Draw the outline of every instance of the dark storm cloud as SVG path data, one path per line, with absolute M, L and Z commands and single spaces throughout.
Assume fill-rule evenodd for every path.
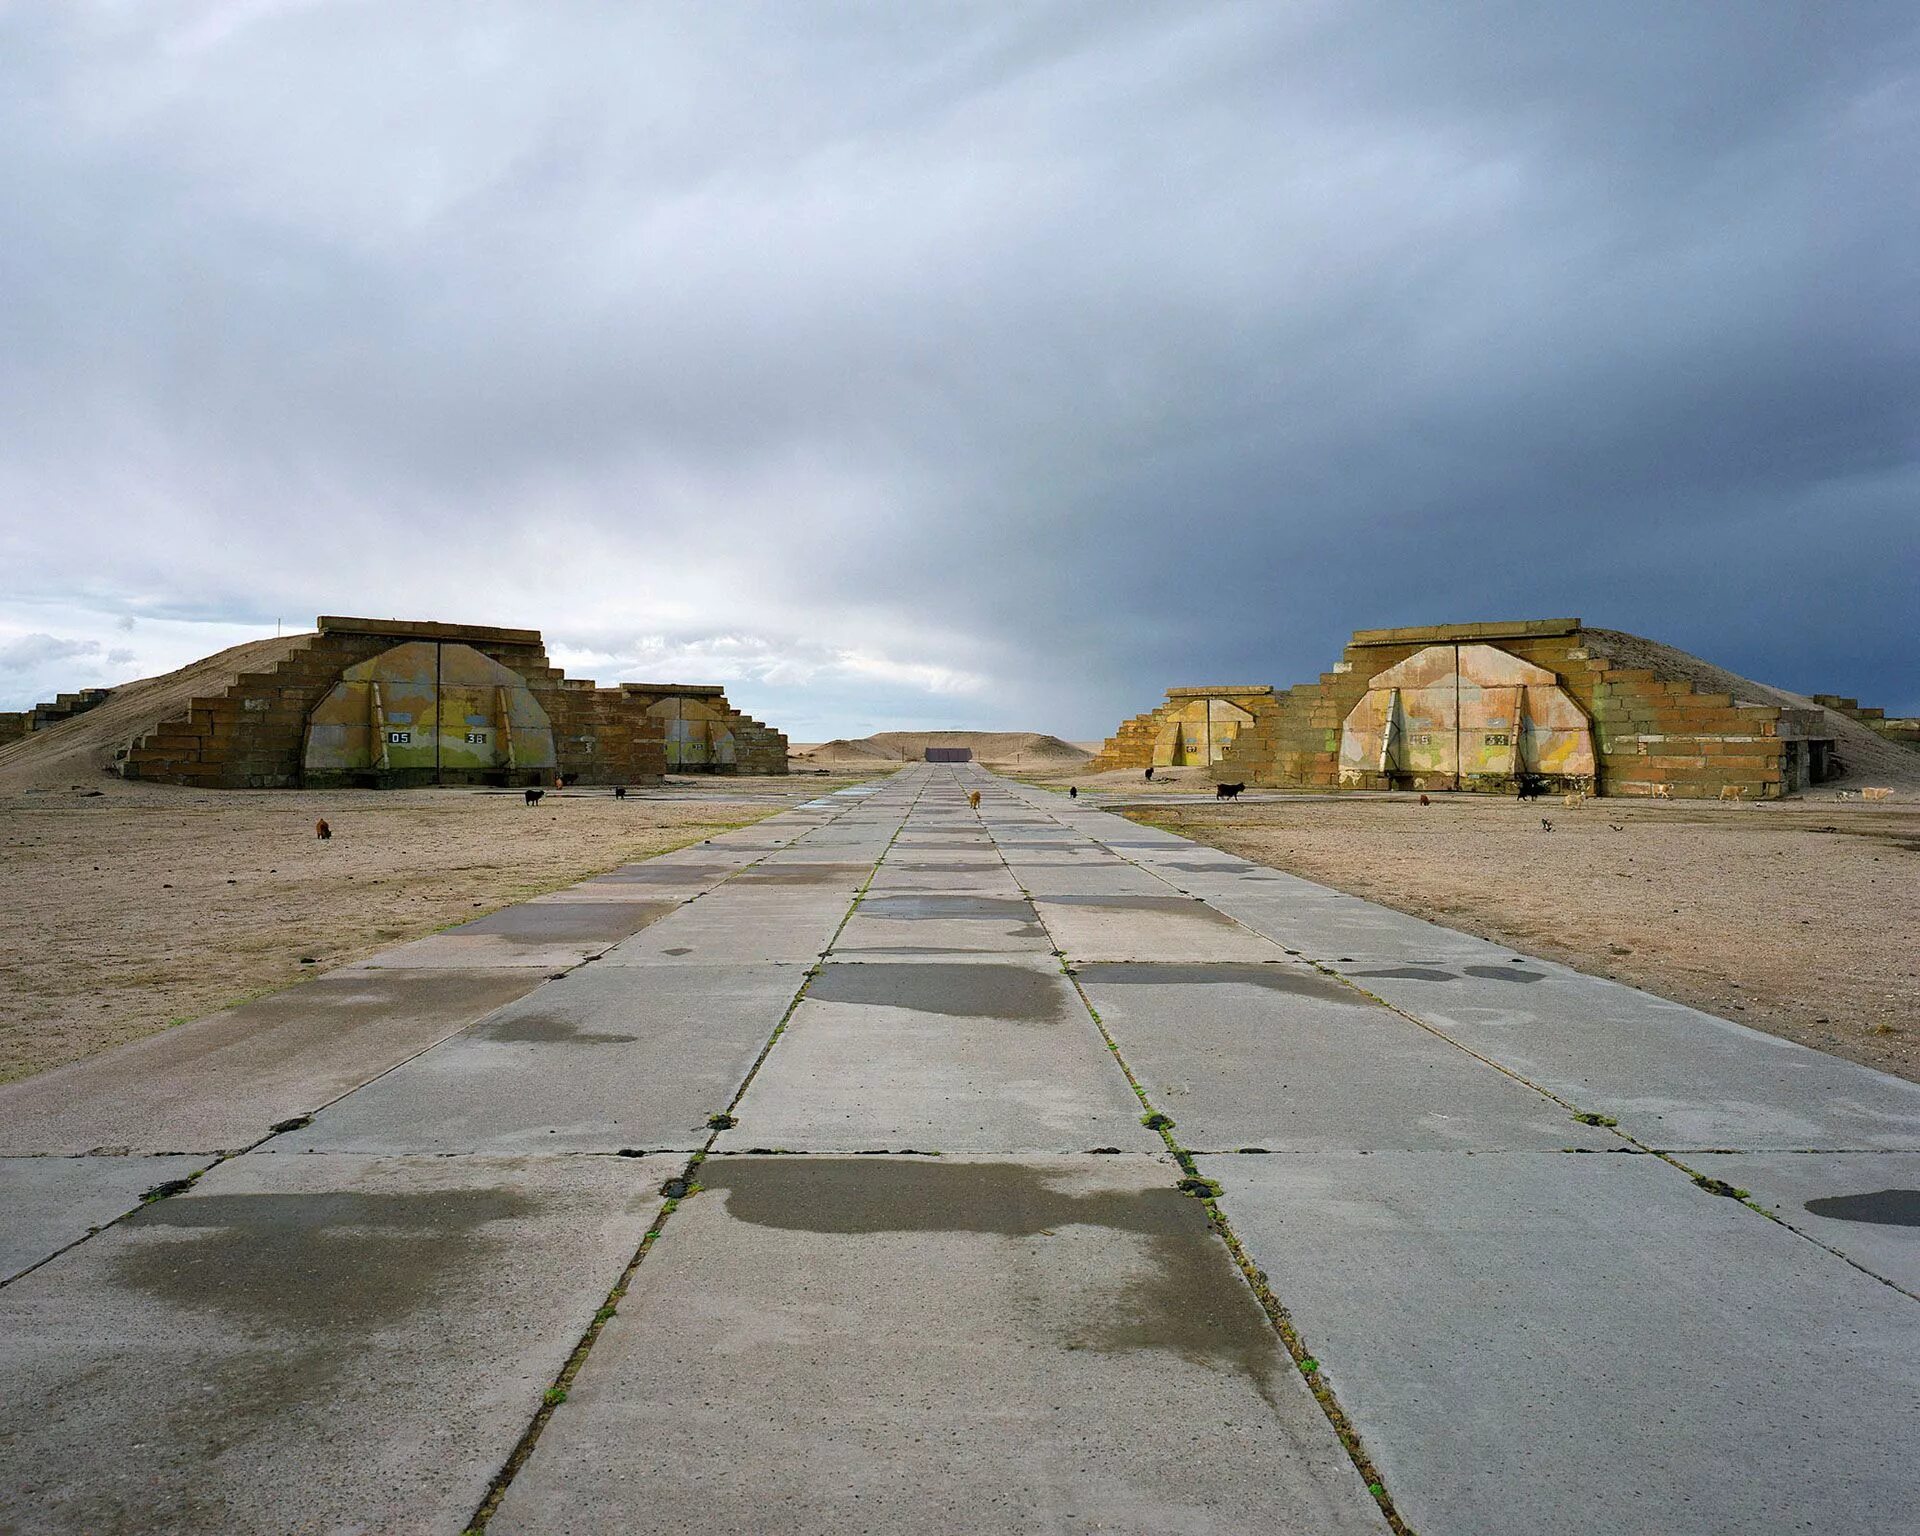
M 0 268 L 11 336 L 0 358 L 0 487 L 10 507 L 11 629 L 107 640 L 108 616 L 255 624 L 345 609 L 541 624 L 575 671 L 725 677 L 745 703 L 808 736 L 885 724 L 1037 725 L 1092 736 L 1178 680 L 1293 682 L 1319 672 L 1355 625 L 1566 614 L 1655 635 L 1772 682 L 1920 709 L 1909 662 L 1915 557 L 1917 23 L 1906 6 L 676 6 L 252 3 L 0 10 Z

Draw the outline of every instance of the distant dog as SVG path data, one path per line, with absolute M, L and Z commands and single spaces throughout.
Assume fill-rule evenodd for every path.
M 1423 806 L 1430 806 L 1432 802 L 1430 798 L 1427 794 L 1423 793 L 1419 795 L 1419 804 Z
M 615 799 L 625 799 L 627 792 L 625 785 L 618 785 L 614 787 L 613 794 Z
M 525 804 L 530 807 L 537 805 L 547 792 L 543 789 L 530 788 L 525 791 Z
M 1145 769 L 1144 778 L 1146 782 L 1152 782 L 1154 775 L 1154 767 L 1150 766 Z
M 1523 802 L 1536 800 L 1545 796 L 1548 791 L 1544 779 L 1534 774 L 1521 774 L 1518 781 L 1517 798 Z
M 1232 800 L 1242 793 L 1246 786 L 1244 782 L 1239 783 L 1220 783 L 1216 785 L 1216 799 Z
M 1071 799 L 1077 800 L 1078 791 L 1077 790 L 1077 786 L 1070 786 L 1069 793 L 1070 800 Z
M 976 790 L 968 793 L 969 806 L 977 810 L 981 803 L 981 793 Z
M 331 829 L 326 819 L 320 819 L 315 822 L 315 835 L 318 840 L 330 840 L 332 835 Z
M 1545 818 L 1541 818 L 1541 827 L 1543 831 L 1550 832 L 1554 829 L 1551 821 Z

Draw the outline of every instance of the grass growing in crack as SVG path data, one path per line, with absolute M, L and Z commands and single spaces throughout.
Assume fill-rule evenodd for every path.
M 555 1407 L 565 1402 L 569 1394 L 565 1388 L 555 1386 L 547 1389 L 543 1394 L 543 1403 L 549 1407 Z
M 1693 1174 L 1691 1182 L 1709 1194 L 1747 1202 L 1750 1198 L 1749 1191 L 1737 1187 L 1726 1181 L 1703 1174 Z
M 1611 1128 L 1617 1127 L 1619 1123 L 1617 1118 L 1595 1112 L 1578 1112 L 1572 1116 L 1577 1122 L 1596 1127 Z
M 1164 1131 L 1173 1129 L 1176 1124 L 1171 1117 L 1162 1112 L 1154 1111 L 1140 1116 L 1140 1123 L 1149 1130 Z

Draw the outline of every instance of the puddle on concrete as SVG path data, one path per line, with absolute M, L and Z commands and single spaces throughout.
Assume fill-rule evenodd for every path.
M 1376 1006 L 1349 987 L 1316 972 L 1289 965 L 1249 963 L 1182 963 L 1094 962 L 1077 965 L 1076 974 L 1084 985 L 1183 986 L 1206 985 L 1237 985 L 1365 1007 Z
M 858 910 L 859 916 L 895 920 L 966 919 L 1034 924 L 1038 921 L 1032 906 L 1024 898 L 990 897 L 947 893 L 935 894 L 902 893 L 870 896 L 862 902 Z
M 1447 982 L 1460 979 L 1454 972 L 1417 966 L 1402 966 L 1349 973 L 1357 979 L 1370 978 Z M 1520 983 L 1531 983 L 1546 979 L 1544 974 L 1511 967 L 1479 966 L 1465 966 L 1462 974 L 1483 979 Z
M 146 1241 L 120 1251 L 113 1262 L 117 1282 L 188 1310 L 218 1312 L 242 1323 L 309 1329 L 365 1329 L 390 1323 L 435 1300 L 450 1282 L 475 1271 L 483 1226 L 529 1214 L 536 1203 L 510 1190 L 469 1189 L 415 1193 L 356 1193 L 189 1195 L 157 1202 L 131 1215 L 124 1225 L 136 1232 L 166 1227 L 198 1234 L 184 1240 Z
M 1259 867 L 1250 864 L 1200 861 L 1181 862 L 1169 861 L 1155 865 L 1160 868 L 1197 873 L 1247 874 L 1255 872 Z
M 1920 1228 L 1920 1189 L 1886 1189 L 1877 1192 L 1819 1198 L 1806 1202 L 1805 1208 L 1811 1215 L 1858 1223 Z
M 503 1043 L 533 1043 L 589 1045 L 630 1043 L 638 1039 L 636 1035 L 596 1031 L 584 1028 L 575 1021 L 556 1014 L 528 1011 L 491 1019 L 472 1031 L 472 1038 Z
M 901 1159 L 710 1159 L 700 1170 L 703 1185 L 725 1196 L 727 1213 L 735 1220 L 790 1231 L 843 1235 L 950 1232 L 1040 1239 L 1070 1225 L 1097 1227 L 1147 1238 L 1148 1274 L 1129 1276 L 1117 1296 L 1086 1295 L 1077 1316 L 1058 1339 L 1062 1347 L 1108 1352 L 1154 1350 L 1249 1377 L 1270 1404 L 1279 1354 L 1272 1330 L 1211 1231 L 1200 1203 L 1170 1187 L 1064 1192 L 1050 1186 L 1041 1170 L 1015 1164 L 918 1162 Z
M 985 963 L 862 963 L 825 966 L 807 988 L 807 1000 L 896 1008 L 946 1016 L 1043 1023 L 1059 1022 L 1069 1017 L 1071 998 L 1061 976 L 1020 966 Z

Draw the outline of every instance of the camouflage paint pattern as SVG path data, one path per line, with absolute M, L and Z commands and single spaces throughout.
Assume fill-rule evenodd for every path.
M 1153 761 L 1156 767 L 1209 765 L 1224 756 L 1244 726 L 1255 718 L 1250 712 L 1223 698 L 1209 696 L 1188 699 L 1164 717 L 1154 744 Z
M 1522 773 L 1589 779 L 1596 773 L 1590 723 L 1553 673 L 1485 643 L 1432 645 L 1369 679 L 1369 690 L 1347 715 L 1340 738 L 1341 782 L 1357 784 L 1369 776 L 1406 777 L 1430 782 L 1515 777 Z
M 464 777 L 506 768 L 551 769 L 557 761 L 548 717 L 519 675 L 466 644 L 412 640 L 349 668 L 309 715 L 303 768 L 317 774 L 362 771 L 430 770 Z

